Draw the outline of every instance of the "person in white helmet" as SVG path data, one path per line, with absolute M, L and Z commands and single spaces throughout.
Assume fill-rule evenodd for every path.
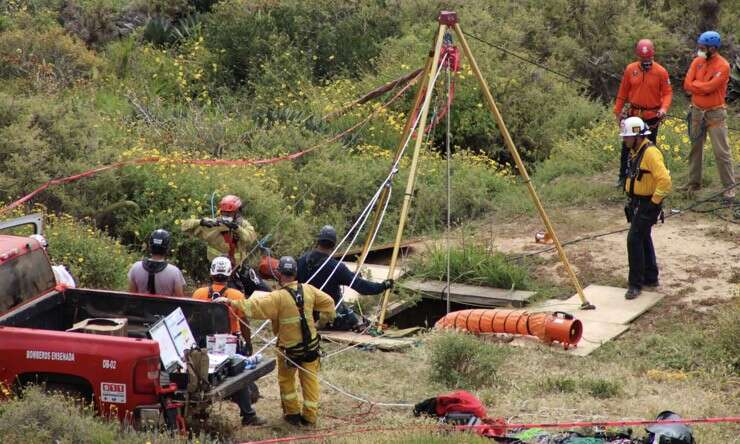
M 58 265 L 52 265 L 52 270 L 54 274 L 55 278 L 57 284 L 61 284 L 69 288 L 76 288 L 76 284 L 74 278 L 65 266 L 60 264 Z M 44 236 L 40 234 L 34 234 L 29 237 L 35 240 L 46 250 L 48 256 L 48 242 Z
M 625 295 L 625 299 L 634 299 L 639 295 L 644 286 L 655 287 L 659 285 L 658 277 L 659 273 L 651 233 L 652 227 L 662 215 L 662 202 L 671 190 L 672 184 L 670 173 L 665 166 L 662 153 L 647 137 L 651 131 L 640 117 L 629 117 L 622 122 L 620 135 L 623 139 L 625 146 L 630 149 L 625 190 L 629 197 L 628 203 L 625 207 L 626 220 L 631 224 L 627 239 L 629 270 L 629 286 Z
M 245 301 L 245 295 L 237 289 L 229 287 L 230 278 L 233 272 L 232 264 L 228 256 L 217 256 L 212 260 L 210 269 L 211 285 L 197 289 L 193 294 L 192 298 L 205 301 L 213 301 L 220 298 L 226 298 L 231 301 Z M 243 389 L 232 395 L 231 400 L 239 405 L 243 425 L 252 426 L 258 426 L 266 424 L 265 420 L 257 415 L 252 405 L 260 397 L 258 388 L 255 383 L 251 383 Z M 234 307 L 229 310 L 229 332 L 240 337 L 238 352 L 245 355 L 252 355 L 251 332 L 247 326 L 240 323 L 238 316 L 244 316 L 238 308 Z

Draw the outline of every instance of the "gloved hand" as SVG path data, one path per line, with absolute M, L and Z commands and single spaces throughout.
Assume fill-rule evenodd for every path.
M 201 226 L 211 228 L 216 226 L 219 225 L 218 221 L 214 219 L 208 218 L 203 218 L 199 221 Z
M 657 111 L 656 116 L 659 119 L 661 119 L 665 117 L 666 115 L 666 110 L 665 110 L 662 108 Z
M 394 279 L 386 279 L 383 283 L 384 289 L 391 289 L 394 287 L 395 283 Z
M 228 221 L 220 220 L 219 222 L 230 229 L 234 230 L 238 229 L 239 226 L 237 222 L 235 221 Z
M 229 299 L 226 297 L 222 296 L 212 300 L 214 301 L 212 302 L 219 303 L 230 305 L 230 299 Z

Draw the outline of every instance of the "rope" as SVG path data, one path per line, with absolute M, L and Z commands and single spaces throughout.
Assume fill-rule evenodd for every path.
M 522 56 L 502 46 L 485 40 L 475 35 L 463 31 L 463 34 L 477 41 L 514 57 L 520 60 L 540 68 L 566 80 L 578 84 L 587 88 L 591 88 L 590 84 L 576 78 L 572 75 L 569 75 L 551 68 L 544 64 Z M 621 76 L 602 69 L 596 68 L 600 72 L 618 80 L 621 80 Z M 666 114 L 665 116 L 671 119 L 684 121 L 686 118 L 670 114 Z M 740 129 L 728 126 L 728 131 L 740 131 Z M 609 97 L 614 98 L 620 97 L 616 94 L 609 94 Z
M 321 382 L 341 394 L 349 398 L 365 404 L 370 404 L 374 406 L 387 407 L 401 407 L 406 408 L 415 406 L 414 404 L 404 403 L 392 403 L 372 401 L 351 393 L 323 378 L 318 374 L 306 369 L 288 357 L 279 347 L 275 347 L 275 351 L 287 361 L 300 370 L 315 377 Z M 242 319 L 238 318 L 240 322 L 245 323 Z M 267 340 L 266 338 L 260 336 L 260 339 Z
M 445 141 L 446 143 L 446 151 L 447 207 L 446 222 L 447 226 L 446 237 L 446 246 L 447 250 L 446 261 L 446 313 L 450 314 L 451 306 L 450 300 L 451 262 L 450 242 L 451 222 L 451 150 L 450 146 L 451 130 L 451 109 L 452 101 L 451 90 L 450 69 L 448 64 L 447 69 L 447 124 Z
M 728 187 L 704 199 L 696 201 L 690 205 L 682 209 L 679 209 L 678 212 L 669 214 L 664 217 L 666 219 L 684 214 L 689 211 L 692 211 L 697 206 L 712 200 L 726 192 L 735 188 L 740 185 L 740 183 L 735 183 L 737 184 Z M 596 239 L 628 231 L 631 228 L 627 227 L 599 234 L 586 236 L 560 243 L 563 246 L 575 244 L 583 241 Z M 517 261 L 528 257 L 543 254 L 557 249 L 553 246 L 537 251 L 516 256 L 509 260 Z M 724 219 L 729 222 L 736 223 L 735 221 Z
M 98 174 L 98 173 L 131 165 L 141 165 L 161 162 L 173 164 L 208 165 L 208 166 L 221 165 L 247 166 L 254 165 L 270 165 L 284 161 L 297 159 L 320 148 L 335 142 L 363 126 L 379 113 L 383 109 L 391 104 L 406 92 L 415 83 L 416 77 L 415 76 L 388 101 L 369 114 L 366 118 L 322 142 L 315 144 L 304 150 L 285 155 L 262 159 L 196 159 L 172 161 L 158 156 L 122 161 L 98 167 L 70 176 L 49 180 L 30 193 L 5 206 L 0 209 L 0 215 L 28 201 L 51 186 L 69 183 Z
M 501 436 L 507 430 L 513 430 L 539 428 L 566 429 L 581 427 L 613 427 L 646 426 L 660 424 L 705 424 L 740 423 L 740 416 L 724 417 L 669 420 L 637 420 L 615 421 L 589 421 L 550 423 L 530 423 L 524 424 L 508 423 L 502 420 L 494 420 L 492 424 L 472 425 L 424 424 L 418 425 L 410 424 L 400 427 L 378 427 L 341 431 L 333 431 L 253 441 L 246 442 L 240 444 L 272 444 L 310 440 L 324 440 L 329 437 L 354 434 L 375 434 L 387 432 L 412 431 L 428 430 L 433 431 L 475 431 L 485 436 Z

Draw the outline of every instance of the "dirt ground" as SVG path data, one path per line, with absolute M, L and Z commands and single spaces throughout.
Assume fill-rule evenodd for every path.
M 658 290 L 666 295 L 663 301 L 635 321 L 629 331 L 585 358 L 571 357 L 542 347 L 510 349 L 509 358 L 500 370 L 500 383 L 473 391 L 488 407 L 489 415 L 515 421 L 559 421 L 651 418 L 664 409 L 676 410 L 686 417 L 730 416 L 740 414 L 740 383 L 736 375 L 717 374 L 702 368 L 691 372 L 668 371 L 652 358 L 651 344 L 663 334 L 681 334 L 665 328 L 664 318 L 671 316 L 680 332 L 683 321 L 711 325 L 712 311 L 732 306 L 728 299 L 740 297 L 740 227 L 706 215 L 686 214 L 668 220 L 653 231 L 661 273 L 661 286 Z M 429 380 L 429 349 L 424 346 L 427 336 L 421 336 L 419 345 L 404 353 L 347 350 L 322 362 L 321 377 L 350 392 L 378 402 L 415 403 L 449 389 Z M 400 431 L 336 439 L 330 442 L 432 442 L 429 437 L 403 435 L 420 425 L 407 408 L 372 407 L 357 402 L 323 384 L 319 432 L 349 430 L 367 427 L 383 427 Z M 627 283 L 626 232 L 568 246 L 567 251 L 584 285 L 591 283 L 624 287 Z M 493 218 L 474 224 L 473 235 L 477 241 L 509 254 L 540 250 L 544 245 L 534 243 L 534 233 L 542 228 L 536 216 L 504 220 Z M 551 216 L 562 241 L 626 227 L 621 208 L 614 206 L 554 212 Z M 261 439 L 317 432 L 286 425 L 281 418 L 280 399 L 275 375 L 270 375 L 259 382 L 264 397 L 256 406 L 258 413 L 268 419 L 269 425 L 258 428 L 243 428 L 237 434 L 237 440 Z M 740 443 L 740 428 L 736 425 L 695 426 L 697 443 Z M 536 262 L 536 272 L 570 289 L 556 254 L 548 253 Z M 589 394 L 584 388 L 594 381 L 608 381 L 618 387 L 615 395 L 604 397 Z M 478 442 L 460 434 L 449 442 Z M 577 389 L 554 389 L 561 379 Z M 327 343 L 324 350 L 331 352 L 342 346 Z
M 721 219 L 690 213 L 672 217 L 654 227 L 653 238 L 660 271 L 661 286 L 656 290 L 675 300 L 685 303 L 719 299 L 727 299 L 738 296 L 740 267 L 740 224 L 732 224 Z M 576 274 L 587 283 L 596 283 L 625 287 L 628 270 L 626 243 L 627 232 L 623 232 L 566 246 L 566 252 L 576 270 Z M 556 231 L 563 242 L 583 236 L 608 232 L 627 227 L 620 207 L 601 207 L 587 210 L 559 211 L 552 215 Z M 542 244 L 534 244 L 534 232 L 544 229 L 538 219 L 529 219 L 500 224 L 495 220 L 490 220 L 479 229 L 479 235 L 492 241 L 495 248 L 508 254 L 532 252 L 544 248 Z M 541 256 L 546 262 L 538 271 L 548 274 L 549 278 L 567 287 L 568 283 L 555 251 Z

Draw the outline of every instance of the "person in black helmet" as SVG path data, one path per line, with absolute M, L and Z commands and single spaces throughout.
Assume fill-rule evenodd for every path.
M 185 279 L 180 269 L 166 261 L 166 257 L 169 251 L 171 237 L 169 232 L 163 229 L 157 229 L 150 234 L 148 242 L 150 257 L 134 263 L 130 268 L 128 274 L 129 292 L 184 297 Z
M 315 249 L 301 256 L 298 261 L 298 283 L 309 283 L 329 294 L 337 305 L 342 297 L 341 286 L 349 286 L 360 294 L 366 295 L 377 294 L 393 287 L 394 281 L 389 279 L 381 283 L 377 283 L 363 279 L 359 275 L 353 282 L 354 274 L 347 266 L 330 257 L 337 242 L 337 234 L 335 228 L 326 224 L 318 233 Z M 336 318 L 329 328 L 336 330 L 360 330 L 365 323 L 348 305 L 343 302 L 336 308 Z

